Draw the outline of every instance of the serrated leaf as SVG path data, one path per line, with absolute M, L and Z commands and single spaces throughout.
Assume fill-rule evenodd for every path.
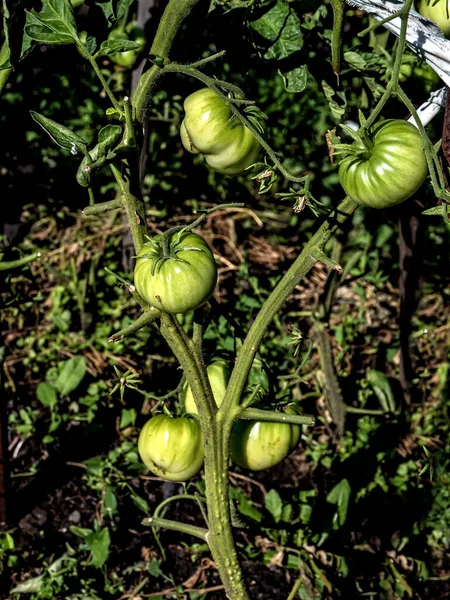
M 111 541 L 108 528 L 105 528 L 99 531 L 92 532 L 86 536 L 85 540 L 92 554 L 92 564 L 94 567 L 101 568 L 109 557 L 109 549 Z
M 98 55 L 110 55 L 114 54 L 118 52 L 122 52 L 139 49 L 140 45 L 136 42 L 130 40 L 124 39 L 110 39 L 102 42 L 102 43 L 98 52 Z
M 281 518 L 283 509 L 283 504 L 280 495 L 275 489 L 271 489 L 266 495 L 265 500 L 265 507 L 270 513 L 273 517 L 275 522 L 279 522 Z
M 307 83 L 308 71 L 306 65 L 302 65 L 290 71 L 285 72 L 281 72 L 284 82 L 285 87 L 288 92 L 295 93 L 299 93 L 304 91 L 306 87 Z
M 267 51 L 264 56 L 265 58 L 270 59 L 280 60 L 288 57 L 303 47 L 303 35 L 300 28 L 300 21 L 292 9 L 289 14 L 278 38 L 274 44 Z
M 86 372 L 86 362 L 84 356 L 75 356 L 65 362 L 54 385 L 57 390 L 59 391 L 62 396 L 66 396 L 76 389 L 83 379 Z
M 273 42 L 275 42 L 279 36 L 281 31 L 285 24 L 290 12 L 290 10 L 285 0 L 278 0 L 274 7 L 267 11 L 263 16 L 256 20 L 250 22 L 250 26 L 263 37 Z
M 79 136 L 66 127 L 34 111 L 30 111 L 32 118 L 45 130 L 55 143 L 64 148 L 71 151 L 72 154 L 76 154 L 78 150 L 84 154 L 87 154 L 87 143 Z
M 56 405 L 58 400 L 56 390 L 53 386 L 46 382 L 42 382 L 37 385 L 36 392 L 37 397 L 44 407 L 50 408 Z
M 119 22 L 125 14 L 129 9 L 133 1 L 134 0 L 118 0 L 117 4 L 116 13 L 116 18 Z
M 27 12 L 25 30 L 28 36 L 39 43 L 56 44 L 67 44 L 74 43 L 78 38 L 73 10 L 69 0 L 46 0 L 43 4 L 41 12 L 31 11 Z
M 347 103 L 344 91 L 335 92 L 331 86 L 324 80 L 320 83 L 322 83 L 322 87 L 324 91 L 325 96 L 328 101 L 332 115 L 336 120 L 340 120 L 345 113 L 346 109 Z M 339 98 L 342 102 L 342 105 L 338 103 L 335 97 Z
M 331 490 L 326 499 L 328 503 L 333 504 L 337 506 L 337 510 L 333 520 L 333 528 L 337 529 L 345 523 L 347 514 L 351 490 L 350 484 L 347 479 L 343 479 Z

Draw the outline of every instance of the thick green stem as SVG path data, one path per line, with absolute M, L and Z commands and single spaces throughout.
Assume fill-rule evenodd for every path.
M 313 426 L 315 422 L 314 417 L 301 415 L 297 415 L 281 412 L 277 412 L 254 408 L 248 408 L 239 414 L 239 419 L 265 421 L 271 422 L 288 423 L 292 424 Z
M 148 232 L 145 217 L 145 207 L 140 195 L 140 191 L 137 183 L 139 180 L 137 173 L 133 173 L 134 162 L 129 167 L 130 172 L 123 176 L 119 169 L 113 163 L 110 166 L 116 180 L 120 187 L 121 193 L 121 202 L 126 211 L 136 253 L 136 255 L 146 241 L 146 236 Z M 126 167 L 129 161 L 123 161 Z M 132 181 L 135 185 L 132 189 Z
M 187 17 L 194 7 L 201 0 L 170 0 L 164 12 L 149 54 L 161 57 L 166 61 L 169 56 L 169 52 L 175 37 L 184 19 Z M 150 69 L 143 74 L 140 79 L 133 97 L 133 104 L 135 111 L 135 116 L 138 121 L 142 123 L 147 117 L 153 90 L 157 80 L 162 71 L 160 67 L 153 65 Z
M 399 13 L 402 19 L 394 63 L 392 75 L 385 92 L 368 118 L 365 124 L 365 129 L 369 129 L 381 112 L 386 103 L 395 90 L 398 83 L 398 79 L 400 71 L 405 44 L 409 12 L 413 3 L 413 0 L 405 0 L 404 6 Z M 390 20 L 395 17 L 392 16 L 387 19 Z
M 318 249 L 322 250 L 326 242 L 340 226 L 357 208 L 357 204 L 347 197 L 339 205 L 336 210 L 331 213 L 306 245 L 299 256 L 278 284 L 264 304 L 251 327 L 241 349 L 227 389 L 224 400 L 218 412 L 218 417 L 230 411 L 234 411 L 238 404 L 244 388 L 254 358 L 267 329 L 270 324 L 296 286 L 317 261 L 315 255 Z
M 142 523 L 145 526 L 159 527 L 176 531 L 197 537 L 204 541 L 208 541 L 207 540 L 208 529 L 198 527 L 188 524 L 156 517 L 150 517 L 143 520 Z
M 205 460 L 205 480 L 209 530 L 206 536 L 212 555 L 228 596 L 233 600 L 249 600 L 243 583 L 242 576 L 234 543 L 229 505 L 228 485 L 228 474 L 229 448 L 233 419 L 233 415 L 218 415 L 217 410 L 210 386 L 206 386 L 203 374 L 206 370 L 200 366 L 197 355 L 188 339 L 176 322 L 176 317 L 166 314 L 161 315 L 161 332 L 181 365 L 191 388 L 197 408 L 204 438 Z
M 340 74 L 341 58 L 341 46 L 344 10 L 344 4 L 343 0 L 331 0 L 331 4 L 333 11 L 333 13 L 332 46 L 331 44 L 332 54 L 332 59 L 331 61 L 333 70 L 336 75 Z
M 86 216 L 95 215 L 103 213 L 108 211 L 117 209 L 122 208 L 122 201 L 119 197 L 119 199 L 115 199 L 110 201 L 94 204 L 87 207 L 81 212 Z

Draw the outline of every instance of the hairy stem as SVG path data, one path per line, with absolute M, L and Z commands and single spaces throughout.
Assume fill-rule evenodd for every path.
M 200 0 L 170 0 L 164 12 L 151 48 L 150 54 L 163 58 L 165 63 L 168 59 L 170 50 L 174 39 L 183 21 L 190 13 L 194 7 Z M 154 64 L 151 68 L 142 75 L 136 88 L 133 98 L 133 104 L 135 111 L 135 117 L 140 123 L 144 122 L 148 114 L 149 108 L 154 87 L 162 71 L 160 67 Z
M 357 208 L 357 204 L 347 196 L 339 205 L 326 219 L 304 248 L 299 256 L 283 277 L 264 304 L 257 316 L 250 329 L 239 353 L 235 367 L 231 376 L 224 400 L 219 410 L 219 415 L 225 414 L 237 406 L 245 385 L 254 358 L 267 329 L 270 324 L 296 286 L 309 271 L 317 261 L 315 256 L 317 249 L 322 250 L 325 244 L 333 234 Z

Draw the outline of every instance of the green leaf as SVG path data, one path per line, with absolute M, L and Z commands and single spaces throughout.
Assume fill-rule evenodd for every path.
M 75 43 L 78 38 L 73 10 L 69 0 L 44 0 L 41 12 L 31 11 L 27 13 L 25 31 L 30 38 L 40 43 L 53 44 L 68 44 Z
M 385 412 L 396 412 L 396 405 L 391 386 L 386 376 L 380 371 L 369 369 L 366 374 L 367 379 L 379 401 L 382 408 Z
M 275 43 L 281 31 L 285 24 L 290 12 L 287 2 L 284 0 L 279 0 L 273 8 L 269 10 L 259 19 L 250 22 L 250 26 L 263 37 Z
M 420 214 L 422 214 L 428 216 L 434 216 L 438 215 L 442 216 L 444 211 L 445 205 L 439 205 L 441 206 L 436 206 L 429 209 L 427 209 Z
M 321 83 L 325 95 L 329 103 L 330 109 L 333 116 L 336 120 L 340 120 L 345 113 L 347 104 L 344 91 L 335 92 L 333 89 L 324 79 Z M 335 96 L 343 101 L 341 105 L 336 101 Z
M 299 93 L 304 91 L 307 85 L 308 71 L 306 65 L 302 65 L 290 71 L 285 72 L 281 72 L 284 82 L 285 87 L 288 92 L 295 93 Z
M 131 495 L 131 499 L 136 506 L 146 515 L 150 515 L 150 509 L 148 504 L 146 500 L 135 493 L 133 492 Z
M 97 54 L 100 55 L 111 55 L 120 52 L 140 49 L 140 45 L 136 42 L 130 40 L 124 39 L 110 39 L 102 42 L 99 50 Z
M 265 54 L 263 58 L 280 60 L 288 57 L 295 52 L 300 50 L 303 46 L 303 35 L 301 31 L 299 19 L 291 9 L 291 11 L 277 40 L 268 50 Z
M 333 504 L 337 506 L 337 511 L 334 516 L 333 521 L 333 528 L 337 529 L 343 525 L 346 520 L 351 489 L 350 485 L 347 479 L 343 479 L 331 490 L 326 499 L 328 503 Z
M 42 405 L 48 408 L 54 407 L 57 403 L 57 395 L 56 390 L 53 386 L 46 382 L 42 382 L 38 384 L 36 390 L 36 394 Z
M 136 409 L 132 408 L 128 409 L 122 409 L 121 414 L 119 429 L 123 429 L 128 426 L 130 425 L 134 425 L 137 416 Z
M 61 396 L 66 396 L 76 389 L 83 379 L 86 372 L 86 362 L 83 356 L 79 356 L 77 357 L 73 357 L 65 362 L 54 385 L 56 389 L 60 392 Z
M 134 0 L 119 0 L 117 1 L 116 14 L 116 19 L 119 20 L 123 17 L 130 7 L 133 1 Z
M 118 125 L 106 125 L 99 133 L 97 145 L 89 152 L 89 157 L 85 156 L 79 166 L 77 171 L 76 178 L 80 186 L 87 187 L 90 185 L 91 169 L 90 165 L 97 161 L 101 160 L 102 158 L 106 160 L 107 155 L 122 134 L 122 128 Z
M 266 494 L 265 501 L 265 507 L 270 513 L 274 519 L 277 524 L 280 520 L 282 515 L 283 505 L 281 498 L 277 491 L 273 489 Z
M 92 563 L 94 567 L 101 568 L 109 557 L 109 549 L 111 541 L 108 527 L 95 532 L 90 533 L 86 536 L 85 540 L 92 554 Z
M 29 111 L 32 117 L 48 134 L 56 144 L 70 151 L 74 155 L 79 151 L 86 155 L 87 151 L 87 143 L 79 136 L 66 127 L 34 111 Z
M 254 507 L 251 501 L 246 498 L 242 491 L 236 488 L 230 487 L 230 497 L 238 502 L 238 509 L 241 514 L 250 518 L 259 523 L 262 521 L 262 515 L 260 511 Z
M 117 512 L 117 500 L 113 490 L 112 486 L 108 485 L 106 488 L 104 500 L 104 504 L 103 504 L 105 512 L 110 516 L 111 516 Z

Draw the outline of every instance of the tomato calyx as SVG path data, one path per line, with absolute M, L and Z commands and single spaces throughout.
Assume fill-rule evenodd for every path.
M 178 256 L 178 253 L 188 251 L 205 252 L 200 248 L 184 244 L 181 238 L 181 233 L 186 232 L 186 228 L 182 228 L 174 228 L 167 231 L 157 238 L 149 239 L 150 249 L 142 255 L 142 258 L 152 260 L 151 274 L 153 276 L 159 272 L 163 264 L 168 260 L 176 261 L 182 263 L 187 264 L 186 260 Z
M 354 140 L 352 144 L 342 143 L 335 143 L 330 145 L 333 151 L 333 156 L 340 156 L 343 158 L 350 156 L 357 157 L 366 160 L 370 158 L 374 145 L 370 132 L 365 127 L 361 127 L 357 132 L 353 129 L 345 124 L 341 124 L 340 127 Z

